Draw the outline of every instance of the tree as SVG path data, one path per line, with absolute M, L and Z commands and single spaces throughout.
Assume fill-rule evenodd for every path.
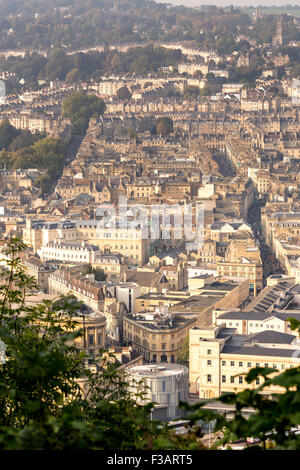
M 180 350 L 178 353 L 177 358 L 177 362 L 178 364 L 182 364 L 188 366 L 189 362 L 189 335 L 187 335 L 185 339 L 184 339 Z
M 36 141 L 41 139 L 45 137 L 43 134 L 37 133 L 33 134 L 28 130 L 22 130 L 19 135 L 13 139 L 9 147 L 9 151 L 11 151 L 15 152 L 25 147 L 28 147 L 34 144 Z
M 117 97 L 121 100 L 127 101 L 131 99 L 131 94 L 127 87 L 124 86 L 124 87 L 119 88 L 117 92 Z
M 74 68 L 68 72 L 65 78 L 65 81 L 71 83 L 77 82 L 81 80 L 82 80 L 82 75 L 80 71 L 76 68 Z
M 211 88 L 207 85 L 203 87 L 200 91 L 200 96 L 204 96 L 203 97 L 207 96 L 211 96 L 212 94 Z
M 65 50 L 61 48 L 58 48 L 53 50 L 50 54 L 45 70 L 47 78 L 51 80 L 65 80 L 66 76 L 71 69 L 72 65 L 68 56 L 67 55 Z
M 89 274 L 94 274 L 95 276 L 95 280 L 98 281 L 105 281 L 107 277 L 105 273 L 102 269 L 93 268 L 91 267 L 93 266 L 89 265 L 83 270 L 82 274 L 84 275 Z
M 199 96 L 199 87 L 190 85 L 191 86 L 186 86 L 184 89 L 183 95 L 185 99 L 197 99 Z
M 80 134 L 85 133 L 88 126 L 89 120 L 92 117 L 99 117 L 99 115 L 103 114 L 105 110 L 105 104 L 103 100 L 94 95 L 80 91 L 71 94 L 64 100 L 63 105 L 63 116 L 71 119 L 72 124 L 74 133 Z
M 156 134 L 159 135 L 165 136 L 168 135 L 173 132 L 173 122 L 171 118 L 164 117 L 162 118 L 157 119 L 156 124 Z
M 99 356 L 93 360 L 98 366 L 99 372 L 93 373 L 86 368 L 87 356 L 76 348 L 76 340 L 83 336 L 83 330 L 78 327 L 78 317 L 82 316 L 79 303 L 72 296 L 64 297 L 51 301 L 47 300 L 38 305 L 28 306 L 26 302 L 26 292 L 40 290 L 34 280 L 23 272 L 20 263 L 20 255 L 26 248 L 18 239 L 12 239 L 6 253 L 8 257 L 7 266 L 1 271 L 0 302 L 0 338 L 2 349 L 0 368 L 0 450 L 102 450 L 200 449 L 204 448 L 200 440 L 199 426 L 193 427 L 187 436 L 176 436 L 163 424 L 149 419 L 149 413 L 153 405 L 139 405 L 137 399 L 143 397 L 144 389 L 143 383 L 137 384 L 140 389 L 135 395 L 131 392 L 125 375 L 107 360 L 108 354 L 100 349 Z M 82 390 L 78 382 L 84 378 L 86 387 Z
M 17 137 L 18 133 L 17 129 L 10 124 L 7 120 L 3 120 L 0 124 L 0 150 L 7 149 L 15 137 Z
M 0 165 L 3 167 L 15 169 L 38 168 L 44 170 L 43 174 L 36 178 L 35 185 L 41 189 L 42 193 L 48 192 L 54 179 L 58 176 L 62 168 L 66 154 L 66 145 L 59 139 L 55 139 L 51 137 L 41 138 L 41 135 L 30 136 L 26 133 L 20 135 L 12 141 L 9 152 L 4 151 L 0 152 Z M 35 142 L 33 144 L 25 147 L 23 146 L 31 142 Z M 13 151 L 11 150 L 15 148 L 19 150 Z
M 16 169 L 21 168 L 35 168 L 46 169 L 50 176 L 55 176 L 62 167 L 64 158 L 66 153 L 66 145 L 59 139 L 55 139 L 51 137 L 46 137 L 46 138 L 39 140 L 29 147 L 22 148 L 11 155 L 12 166 Z

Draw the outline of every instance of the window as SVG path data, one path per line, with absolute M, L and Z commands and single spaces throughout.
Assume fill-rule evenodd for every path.
M 239 384 L 242 384 L 243 382 L 243 377 L 240 376 L 239 379 Z
M 222 362 L 222 366 L 226 366 L 226 361 L 223 360 Z
M 247 367 L 251 367 L 251 362 L 248 362 L 247 365 Z
M 207 351 L 208 356 L 209 355 L 211 355 L 211 350 L 209 348 Z
M 236 382 L 235 381 L 234 378 L 235 380 L 234 376 L 231 376 L 230 381 L 232 383 Z
M 100 345 L 102 344 L 102 335 L 103 334 L 99 333 L 97 335 L 97 344 Z
M 94 335 L 89 335 L 89 345 L 92 346 L 94 345 Z
M 256 385 L 259 385 L 260 383 L 260 379 L 258 378 L 256 378 Z
M 222 375 L 222 383 L 226 383 L 226 376 L 224 375 Z
M 269 367 L 269 364 L 267 363 L 264 364 L 265 367 Z
M 211 382 L 211 375 L 209 375 L 211 374 L 207 375 L 207 382 Z
M 162 381 L 162 391 L 165 392 L 165 381 Z
M 234 361 L 231 361 L 230 364 L 232 366 L 234 366 Z
M 211 360 L 207 360 L 207 365 L 211 366 Z
M 261 365 L 258 363 L 256 363 L 256 367 L 259 367 Z

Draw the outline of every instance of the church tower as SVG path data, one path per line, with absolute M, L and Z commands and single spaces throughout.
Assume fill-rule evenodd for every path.
M 276 45 L 282 45 L 283 43 L 283 17 L 281 14 L 277 24 L 276 31 L 275 35 L 273 39 L 273 44 Z

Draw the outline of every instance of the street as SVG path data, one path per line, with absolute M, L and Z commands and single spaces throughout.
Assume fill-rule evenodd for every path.
M 262 261 L 263 265 L 263 278 L 265 283 L 266 278 L 275 273 L 280 274 L 284 273 L 284 271 L 280 265 L 278 261 L 270 249 L 265 240 L 262 232 L 261 223 L 261 208 L 265 205 L 266 201 L 266 197 L 258 199 L 256 198 L 254 202 L 249 209 L 248 214 L 247 221 L 251 227 L 257 243 L 259 247 Z

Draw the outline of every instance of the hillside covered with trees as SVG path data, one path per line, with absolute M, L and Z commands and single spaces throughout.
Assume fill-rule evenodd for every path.
M 218 8 L 214 6 L 198 8 L 172 7 L 149 0 L 88 0 L 84 2 L 77 0 L 42 0 L 12 1 L 0 0 L 0 48 L 6 50 L 17 48 L 44 49 L 53 48 L 63 45 L 67 48 L 74 50 L 97 45 L 122 44 L 139 44 L 157 40 L 169 42 L 176 41 L 192 41 L 196 45 L 205 48 L 213 48 L 222 52 L 225 48 L 230 54 L 235 34 L 242 33 L 251 23 L 251 15 L 239 8 Z M 276 28 L 276 15 L 266 15 L 265 19 L 252 29 L 253 37 L 257 37 L 258 41 L 267 41 Z M 291 39 L 299 39 L 299 30 L 290 22 L 288 34 Z

